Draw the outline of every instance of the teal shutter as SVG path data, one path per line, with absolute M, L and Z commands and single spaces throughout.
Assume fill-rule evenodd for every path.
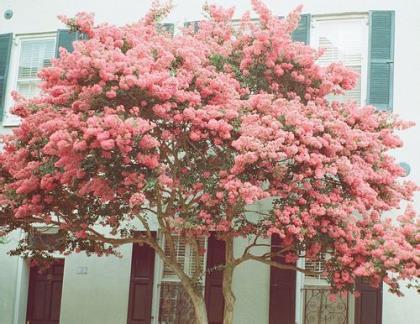
M 172 23 L 166 23 L 162 24 L 158 24 L 157 27 L 158 30 L 161 31 L 169 33 L 173 38 L 174 34 L 174 24 Z
M 196 32 L 199 30 L 199 22 L 201 21 L 189 21 L 184 23 L 184 27 L 188 28 L 189 27 L 192 25 L 193 25 L 193 29 L 195 33 Z
M 371 11 L 369 17 L 369 50 L 368 73 L 367 103 L 375 106 L 381 110 L 391 111 L 393 98 L 393 80 L 394 58 L 394 33 L 395 11 Z
M 7 78 L 9 69 L 10 55 L 13 37 L 13 34 L 9 33 L 10 34 L 0 34 L 0 120 L 2 120 L 4 111 L 5 100 L 6 94 Z
M 83 33 L 76 31 L 72 31 L 65 29 L 67 30 L 58 30 L 57 33 L 57 42 L 56 53 L 56 57 L 59 57 L 59 48 L 61 47 L 65 48 L 68 52 L 72 52 L 74 48 L 73 47 L 73 42 L 77 40 L 82 40 L 87 39 L 87 35 Z
M 309 44 L 310 40 L 310 33 L 311 15 L 309 14 L 302 14 L 298 26 L 292 33 L 292 37 L 293 41 L 302 42 L 307 45 Z

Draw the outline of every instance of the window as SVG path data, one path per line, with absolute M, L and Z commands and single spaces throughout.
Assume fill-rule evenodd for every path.
M 48 227 L 46 226 L 35 226 L 28 234 L 27 239 L 27 243 L 29 247 L 34 249 L 41 250 L 46 250 L 50 252 L 59 251 L 65 249 L 65 238 L 62 234 L 60 230 L 55 226 Z
M 324 49 L 324 54 L 317 62 L 322 66 L 326 66 L 334 62 L 341 62 L 345 66 L 351 69 L 359 74 L 359 78 L 354 89 L 346 91 L 344 95 L 336 96 L 330 96 L 330 99 L 343 102 L 350 100 L 355 101 L 360 104 L 365 102 L 366 95 L 365 91 L 366 87 L 368 42 L 368 36 L 367 15 L 345 15 L 341 16 L 322 16 L 314 18 L 313 28 L 311 31 L 311 46 Z
M 336 301 L 329 300 L 329 296 L 330 292 L 328 283 L 325 276 L 321 273 L 325 270 L 325 264 L 329 257 L 328 253 L 324 252 L 320 254 L 318 259 L 313 260 L 305 259 L 305 269 L 320 273 L 315 275 L 305 274 L 304 285 L 302 290 L 303 296 L 303 324 L 348 324 L 351 311 L 350 298 L 347 294 L 346 296 L 336 295 Z
M 318 259 L 314 260 L 305 259 L 305 269 L 314 272 L 318 272 L 320 273 L 315 275 L 307 274 L 304 276 L 312 278 L 316 279 L 321 280 L 325 279 L 325 275 L 324 277 L 322 273 L 324 271 L 327 258 L 327 254 L 325 253 L 321 253 Z
M 42 68 L 51 66 L 52 60 L 55 56 L 56 44 L 56 33 L 44 33 L 46 34 L 26 35 L 17 35 L 13 40 L 10 63 L 9 74 L 6 92 L 8 94 L 5 98 L 5 114 L 3 122 L 3 126 L 15 126 L 19 124 L 20 119 L 10 113 L 10 109 L 14 104 L 13 100 L 10 95 L 13 90 L 17 91 L 27 98 L 32 98 L 40 93 L 39 85 L 40 81 L 38 74 Z
M 159 283 L 158 284 L 160 293 L 159 304 L 159 323 L 166 324 L 184 323 L 186 324 L 190 323 L 193 324 L 194 318 L 194 311 L 188 295 L 184 290 L 178 278 L 171 268 L 165 264 L 163 264 Z M 185 237 L 175 235 L 173 238 L 176 251 L 176 257 L 179 264 L 181 264 L 185 272 L 189 275 L 193 275 L 196 270 L 195 255 L 195 250 L 187 241 Z M 204 249 L 206 245 L 206 238 L 198 239 L 199 243 L 200 249 Z M 205 258 L 203 254 L 200 258 L 200 265 L 202 269 L 205 269 Z M 201 286 L 204 287 L 204 275 L 200 280 Z M 165 252 L 169 253 L 167 244 L 165 244 Z
M 23 38 L 20 42 L 20 50 L 18 72 L 16 90 L 26 98 L 31 98 L 39 94 L 40 90 L 38 87 L 40 80 L 38 77 L 38 72 L 43 68 L 51 66 L 51 62 L 55 55 L 55 39 L 50 37 L 46 38 Z

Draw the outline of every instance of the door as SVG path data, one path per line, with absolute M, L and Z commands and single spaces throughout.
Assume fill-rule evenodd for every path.
M 355 324 L 382 324 L 382 284 L 377 288 L 371 287 L 368 280 L 364 279 L 359 279 L 357 283 L 356 289 L 360 292 L 360 297 L 355 299 L 356 308 L 355 313 Z
M 128 324 L 150 324 L 152 319 L 152 304 L 153 290 L 154 268 L 155 253 L 152 248 L 145 244 L 144 245 L 134 244 L 133 247 L 129 297 Z
M 30 272 L 29 290 L 27 312 L 27 324 L 59 324 L 62 289 L 64 266 L 64 259 L 56 259 L 50 268 L 42 272 L 41 273 L 39 267 L 31 267 Z
M 269 316 L 269 324 L 295 324 L 295 302 L 296 280 L 296 271 L 292 270 L 287 270 L 271 267 L 270 272 L 270 293 Z M 276 251 L 277 247 L 280 243 L 280 238 L 277 236 L 272 236 L 272 252 Z M 274 260 L 281 263 L 285 263 L 281 257 L 275 257 Z

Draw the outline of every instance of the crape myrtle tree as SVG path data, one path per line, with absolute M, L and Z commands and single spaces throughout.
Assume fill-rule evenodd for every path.
M 323 252 L 330 253 L 324 270 L 334 292 L 354 291 L 356 277 L 368 278 L 375 287 L 385 281 L 393 292 L 400 294 L 400 279 L 416 285 L 420 273 L 419 220 L 411 207 L 395 220 L 381 218 L 384 212 L 397 208 L 403 200 L 411 200 L 417 185 L 399 179 L 404 173 L 388 152 L 403 145 L 395 132 L 410 125 L 390 114 L 378 111 L 372 106 L 360 107 L 354 102 L 339 103 L 326 99 L 353 88 L 357 75 L 339 64 L 321 67 L 315 63 L 321 52 L 291 40 L 290 34 L 298 25 L 300 8 L 284 19 L 275 18 L 261 2 L 254 0 L 252 5 L 259 18 L 257 22 L 244 15 L 238 28 L 232 24 L 233 9 L 226 10 L 212 5 L 206 6 L 207 19 L 202 21 L 197 32 L 187 28 L 173 37 L 156 29 L 158 20 L 168 13 L 169 6 L 154 6 L 140 22 L 120 27 L 105 24 L 94 27 L 92 15 L 82 13 L 71 19 L 61 17 L 71 28 L 87 34 L 88 40 L 75 42 L 72 54 L 61 48 L 61 56 L 40 73 L 42 94 L 28 101 L 16 94 L 14 111 L 23 121 L 5 141 L 5 150 L 0 156 L 0 198 L 3 235 L 17 229 L 32 233 L 35 224 L 59 227 L 61 253 L 84 251 L 101 255 L 118 253 L 118 246 L 131 243 L 148 244 L 179 278 L 193 305 L 197 323 L 208 323 L 200 280 L 204 273 L 199 260 L 204 251 L 199 239 L 212 233 L 225 242 L 226 263 L 222 267 L 225 304 L 224 324 L 232 323 L 235 298 L 231 286 L 235 267 L 251 260 L 282 269 L 304 270 L 295 265 L 300 256 L 315 260 Z M 196 271 L 189 275 L 177 261 L 173 234 L 184 236 L 195 252 Z M 49 255 L 24 239 L 13 253 L 35 258 Z M 233 255 L 234 237 L 252 237 L 241 255 Z M 281 244 L 263 255 L 255 247 L 266 246 L 267 238 L 279 237 Z M 167 251 L 150 227 L 153 222 L 158 223 Z M 268 208 L 257 210 L 254 203 L 262 200 Z M 286 262 L 275 262 L 280 255 Z

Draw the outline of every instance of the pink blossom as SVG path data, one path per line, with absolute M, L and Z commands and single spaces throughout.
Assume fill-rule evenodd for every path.
M 129 203 L 131 207 L 134 207 L 140 205 L 144 202 L 145 198 L 144 194 L 142 193 L 134 193 L 130 198 Z

